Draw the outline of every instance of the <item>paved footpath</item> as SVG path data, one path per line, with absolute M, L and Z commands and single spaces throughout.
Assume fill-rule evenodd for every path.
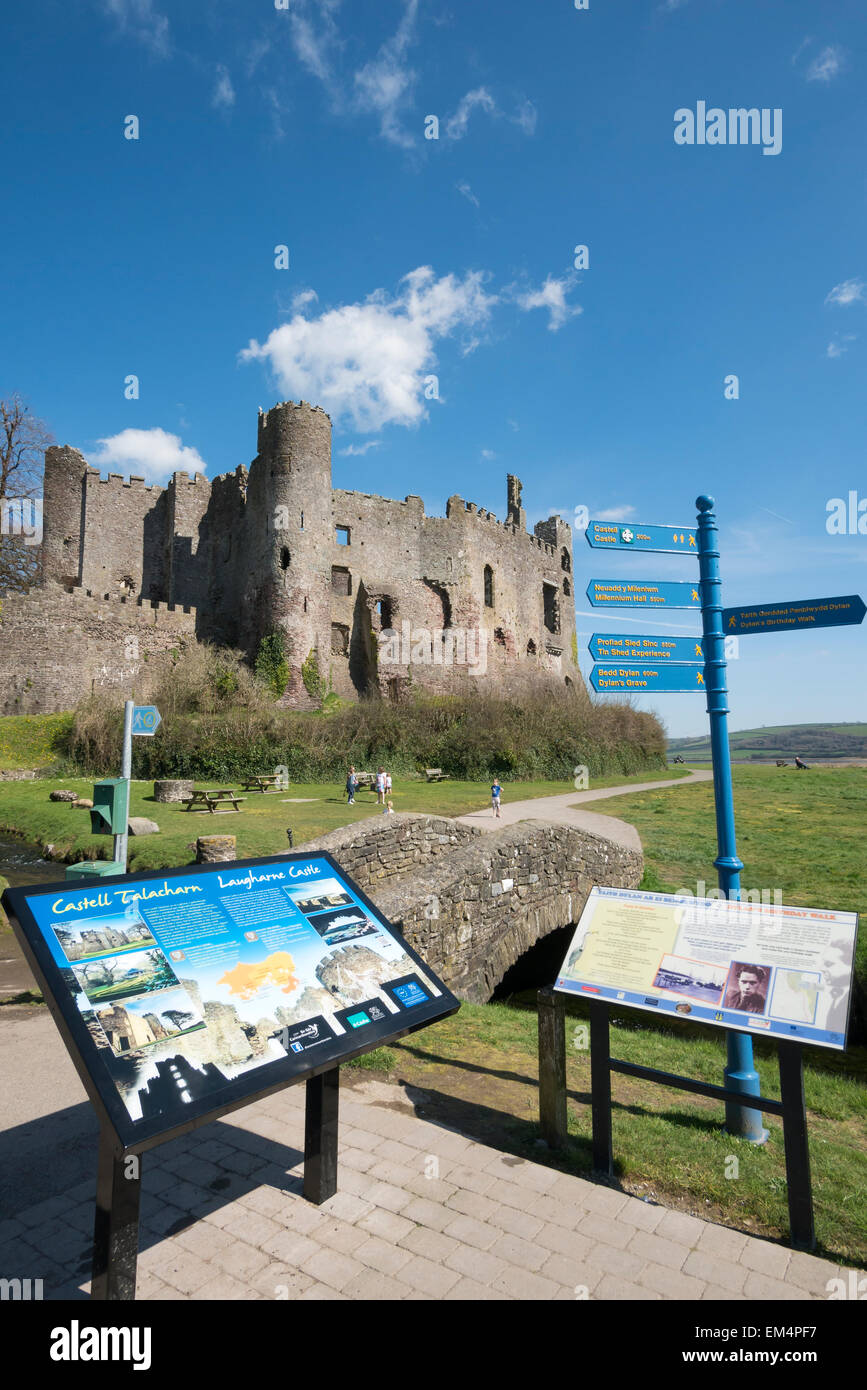
M 631 825 L 620 819 L 583 810 L 583 803 L 638 792 L 684 786 L 713 779 L 710 771 L 693 771 L 683 778 L 572 792 L 555 796 L 509 801 L 510 786 L 505 786 L 500 818 L 495 818 L 490 807 L 456 817 L 458 821 L 490 831 L 525 820 L 534 819 L 569 825 L 612 840 L 632 850 L 641 852 L 642 846 L 637 830 Z
M 832 1263 L 677 1212 L 485 1146 L 425 1118 L 423 1092 L 411 1103 L 402 1086 L 356 1076 L 341 1094 L 339 1192 L 318 1209 L 300 1196 L 304 1089 L 296 1086 L 144 1155 L 141 1248 L 137 1296 L 141 1299 L 439 1300 L 827 1299 L 829 1279 L 850 1277 Z M 49 1164 L 36 1180 L 20 1169 L 19 1206 L 7 1188 L 4 1209 L 16 1213 L 0 1221 L 0 1277 L 43 1279 L 45 1298 L 85 1298 L 88 1287 L 95 1179 L 97 1125 L 49 1018 L 25 1023 L 32 1045 L 28 1097 L 20 1096 L 13 1126 L 1 1136 L 9 1145 L 6 1161 L 23 1151 L 16 1138 L 43 1139 Z M 79 1135 L 79 1171 L 60 1173 L 50 1162 L 62 1136 Z M 68 1107 L 58 1115 L 32 1098 L 49 1094 L 40 1077 L 42 1072 L 55 1076 L 54 1102 Z

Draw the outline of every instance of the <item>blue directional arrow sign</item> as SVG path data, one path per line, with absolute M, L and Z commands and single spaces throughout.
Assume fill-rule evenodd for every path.
M 695 663 L 704 661 L 702 637 L 677 637 L 646 635 L 594 633 L 588 645 L 591 656 L 597 661 L 606 661 L 656 663 Z
M 161 722 L 161 717 L 156 707 L 152 706 L 136 706 L 133 711 L 132 734 L 140 736 L 152 736 Z
M 743 635 L 754 633 L 861 624 L 867 610 L 861 597 L 857 595 L 788 602 L 724 609 L 722 614 L 724 634 Z
M 705 691 L 703 664 L 657 665 L 620 664 L 614 665 L 596 665 L 591 669 L 590 679 L 594 689 L 600 693 L 623 693 Z
M 659 582 L 629 579 L 606 580 L 592 579 L 585 594 L 593 606 L 660 608 L 699 608 L 701 604 L 699 583 L 677 582 Z
M 645 551 L 698 554 L 696 531 L 687 527 L 594 521 L 590 521 L 585 532 L 588 543 L 595 548 L 620 548 Z

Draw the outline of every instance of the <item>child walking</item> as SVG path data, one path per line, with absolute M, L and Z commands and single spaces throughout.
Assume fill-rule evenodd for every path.
M 495 818 L 501 818 L 500 807 L 502 788 L 497 778 L 491 787 L 492 812 Z

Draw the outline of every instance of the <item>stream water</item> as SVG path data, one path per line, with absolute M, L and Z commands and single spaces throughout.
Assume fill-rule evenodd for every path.
M 47 860 L 41 857 L 39 848 L 17 839 L 4 835 L 0 835 L 0 876 L 5 877 L 11 886 L 38 884 L 64 879 L 65 867 L 64 863 Z

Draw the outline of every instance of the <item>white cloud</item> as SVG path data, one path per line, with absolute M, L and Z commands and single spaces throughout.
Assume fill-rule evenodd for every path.
M 825 303 L 846 306 L 856 302 L 867 303 L 867 296 L 865 292 L 867 285 L 864 281 L 854 278 L 841 283 L 833 288 L 826 297 Z
M 829 45 L 819 53 L 808 68 L 806 76 L 808 81 L 830 82 L 838 75 L 845 65 L 843 49 L 836 45 Z
M 253 40 L 248 48 L 244 66 L 245 74 L 248 78 L 252 77 L 257 67 L 271 49 L 271 39 L 262 38 Z
M 340 0 L 320 0 L 315 12 L 321 22 L 321 28 L 317 30 L 311 17 L 312 8 L 308 0 L 299 0 L 299 4 L 292 3 L 288 12 L 291 28 L 291 40 L 297 56 L 313 75 L 319 79 L 336 98 L 338 90 L 334 67 L 340 43 L 337 27 L 334 16 Z
M 447 136 L 451 139 L 461 139 L 466 133 L 470 116 L 477 107 L 491 114 L 497 114 L 496 104 L 488 89 L 481 87 L 465 94 L 461 99 L 456 110 L 446 123 L 445 129 Z
M 680 8 L 687 3 L 687 0 L 662 0 L 662 2 L 658 8 L 664 12 L 672 12 Z
M 849 350 L 847 344 L 857 338 L 857 334 L 844 334 L 829 343 L 826 352 L 828 358 L 836 358 L 841 356 Z
M 292 301 L 292 305 L 293 311 L 301 310 L 311 303 L 318 302 L 318 294 L 312 289 L 306 289 L 295 294 Z
M 465 94 L 461 99 L 454 113 L 445 123 L 445 133 L 448 139 L 460 140 L 466 135 L 471 115 L 478 108 L 495 119 L 507 119 L 521 128 L 525 134 L 532 135 L 536 129 L 538 113 L 532 103 L 526 99 L 518 106 L 514 115 L 507 116 L 501 111 L 489 90 L 485 87 L 479 87 Z
M 338 451 L 341 456 L 364 456 L 372 449 L 380 446 L 382 442 L 380 439 L 374 439 L 359 445 L 352 444 Z
M 614 522 L 627 521 L 633 519 L 636 513 L 636 507 L 630 504 L 626 504 L 619 506 L 600 510 L 594 513 L 594 519 L 605 522 Z
M 473 192 L 470 185 L 465 181 L 456 185 L 456 189 L 469 201 L 478 209 L 480 206 L 480 201 Z
M 792 54 L 791 62 L 794 67 L 803 52 L 813 41 L 812 36 L 807 35 L 801 42 L 793 55 Z
M 497 298 L 484 292 L 482 272 L 469 272 L 461 279 L 452 274 L 437 278 L 431 267 L 418 267 L 401 280 L 399 293 L 393 297 L 380 288 L 364 301 L 329 310 L 314 319 L 297 312 L 291 321 L 274 329 L 262 344 L 254 340 L 240 354 L 241 361 L 266 361 L 286 394 L 317 402 L 336 418 L 349 420 L 359 432 L 373 432 L 390 423 L 411 426 L 426 418 L 424 379 L 436 363 L 435 342 L 486 323 Z
M 206 465 L 195 448 L 182 445 L 180 437 L 160 428 L 144 429 L 127 428 L 116 435 L 98 440 L 100 451 L 91 455 L 92 466 L 103 469 L 109 468 L 142 476 L 149 482 L 165 483 L 174 471 L 206 472 Z
M 357 110 L 379 116 L 381 135 L 391 143 L 407 148 L 416 144 L 416 139 L 402 128 L 401 111 L 406 103 L 416 78 L 416 73 L 405 64 L 406 54 L 414 39 L 413 31 L 418 11 L 418 0 L 407 0 L 405 10 L 396 34 L 382 45 L 376 57 L 357 71 L 354 78 Z
M 115 20 L 119 31 L 141 43 L 157 56 L 166 57 L 170 53 L 169 20 L 155 9 L 152 0 L 103 0 L 104 11 Z
M 216 81 L 211 104 L 216 108 L 230 108 L 235 104 L 236 96 L 229 73 L 225 66 L 219 64 L 216 71 Z
M 486 448 L 482 448 L 481 453 L 482 457 L 486 460 L 492 460 L 497 457 L 496 453 L 492 450 Z
M 583 311 L 581 306 L 568 304 L 567 295 L 574 286 L 577 278 L 572 274 L 568 274 L 559 279 L 550 274 L 541 288 L 535 291 L 515 292 L 514 296 L 519 307 L 526 312 L 540 307 L 549 310 L 549 331 L 557 332 L 570 318 L 580 315 Z

